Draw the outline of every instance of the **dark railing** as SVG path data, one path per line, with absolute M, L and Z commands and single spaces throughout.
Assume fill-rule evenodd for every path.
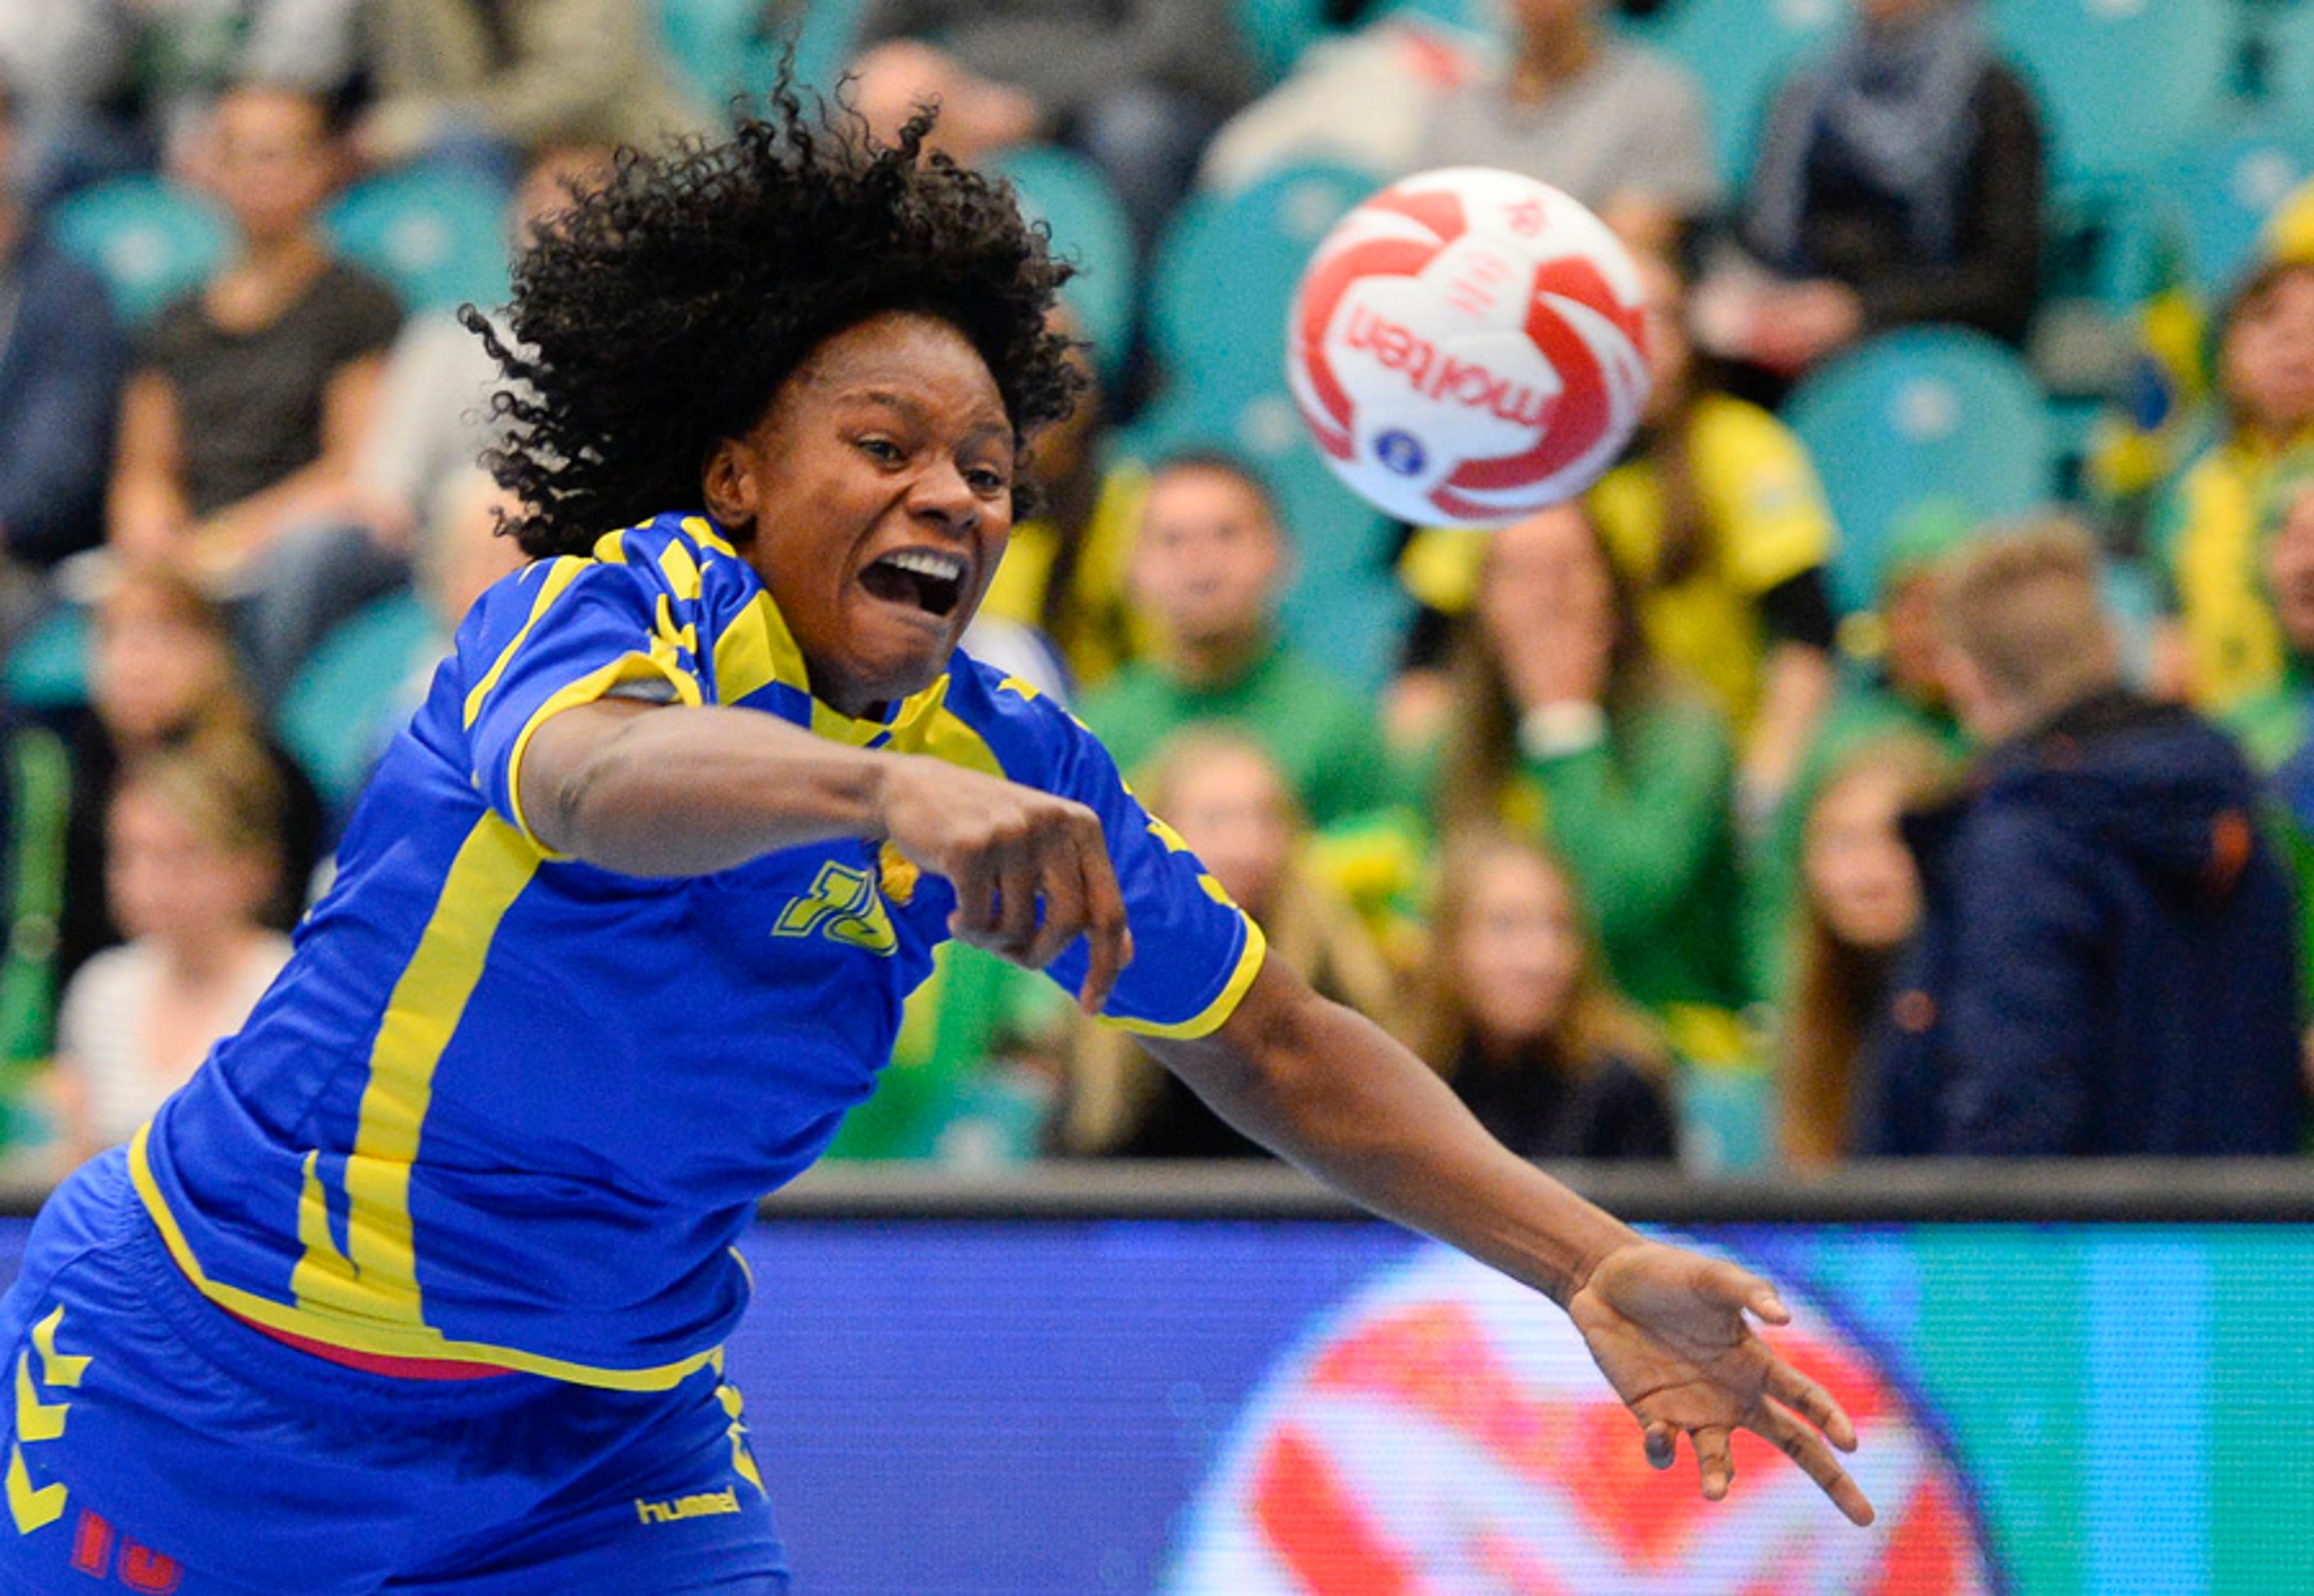
M 1861 1224 L 1939 1222 L 2314 1222 L 2314 1160 L 2088 1160 L 2062 1163 L 1927 1161 L 1858 1165 L 1818 1179 L 1698 1179 L 1613 1166 L 1568 1167 L 1553 1170 L 1582 1192 L 1635 1222 Z M 819 1166 L 763 1205 L 765 1219 L 1356 1219 L 1362 1212 L 1306 1176 L 1281 1165 L 1233 1161 L 1216 1163 L 1055 1162 L 966 1172 L 914 1164 L 833 1163 Z

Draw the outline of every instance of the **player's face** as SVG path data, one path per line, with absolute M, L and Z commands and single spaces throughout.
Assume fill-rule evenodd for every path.
M 1526 852 L 1505 850 L 1477 875 L 1459 912 L 1453 976 L 1473 1032 L 1482 1044 L 1509 1049 L 1544 1039 L 1562 1022 L 1574 994 L 1585 958 L 1577 908 L 1568 881 Z
M 709 509 L 738 537 L 801 649 L 817 698 L 855 717 L 927 686 L 945 669 L 1002 555 L 1011 529 L 1016 436 L 992 375 L 967 340 L 948 322 L 924 314 L 891 312 L 833 336 L 786 382 L 753 432 L 719 445 L 708 463 L 705 487 Z
M 1835 784 L 1819 798 L 1809 817 L 1803 867 L 1813 905 L 1834 937 L 1851 947 L 1877 952 L 1893 949 L 1910 938 L 1921 916 L 1921 888 L 1916 865 L 1897 828 L 1903 794 L 1900 778 L 1887 771 L 1864 770 Z
M 2298 493 L 2267 547 L 2266 575 L 2277 617 L 2293 651 L 2314 654 L 2314 489 Z
M 1182 465 L 1161 474 L 1149 489 L 1129 575 L 1135 595 L 1176 640 L 1193 645 L 1234 643 L 1258 637 L 1266 628 L 1285 562 L 1282 539 L 1259 491 L 1229 471 Z

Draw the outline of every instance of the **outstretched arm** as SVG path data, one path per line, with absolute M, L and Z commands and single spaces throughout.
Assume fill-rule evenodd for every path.
M 1729 1435 L 1737 1427 L 1753 1429 L 1792 1457 L 1856 1523 L 1869 1523 L 1873 1510 L 1825 1443 L 1853 1450 L 1854 1429 L 1827 1393 L 1773 1354 L 1744 1316 L 1780 1324 L 1789 1318 L 1768 1283 L 1732 1265 L 1649 1241 L 1489 1138 L 1436 1075 L 1367 1020 L 1320 997 L 1275 960 L 1267 965 L 1228 1023 L 1203 1039 L 1151 1041 L 1158 1055 L 1231 1123 L 1378 1213 L 1439 1239 L 1541 1292 L 1568 1310 L 1610 1381 L 1640 1422 L 1649 1461 L 1668 1468 L 1680 1432 L 1695 1444 L 1706 1496 L 1724 1497 L 1734 1477 Z

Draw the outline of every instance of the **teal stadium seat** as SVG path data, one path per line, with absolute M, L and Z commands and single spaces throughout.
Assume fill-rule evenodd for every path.
M 418 165 L 383 173 L 357 184 L 335 201 L 325 219 L 345 255 L 386 279 L 400 293 L 406 309 L 413 312 L 453 307 L 470 301 L 484 306 L 497 305 L 508 296 L 509 253 L 507 194 L 486 181 L 456 171 Z
M 128 325 L 141 323 L 173 299 L 199 286 L 224 256 L 230 238 L 226 223 L 213 208 L 186 190 L 153 177 L 133 176 L 113 180 L 75 193 L 57 204 L 51 224 L 60 244 L 102 276 L 117 314 Z
M 2314 117 L 2293 119 L 2275 117 L 2208 134 L 2192 143 L 2164 171 L 2161 190 L 2174 225 L 2186 282 L 2208 303 L 2220 302 L 2255 251 L 2265 224 L 2283 201 L 2314 172 Z
M 698 98 L 721 110 L 739 95 L 761 95 L 776 79 L 782 52 L 792 43 L 799 83 L 825 93 L 832 91 L 852 55 L 865 0 L 784 0 L 783 4 L 767 4 L 765 0 L 658 0 L 660 38 L 667 57 Z
M 2298 0 L 2240 0 L 2260 68 L 2256 84 L 2267 110 L 2302 120 L 2314 117 L 2314 9 Z
M 2079 181 L 2151 176 L 2221 113 L 2230 89 L 2239 46 L 2239 18 L 2218 0 L 1992 0 L 1989 9 L 1997 40 L 2036 91 L 2053 147 L 2053 173 L 2060 186 Z
M 21 636 L 0 667 L 0 700 L 34 712 L 68 708 L 86 701 L 86 664 L 91 628 L 89 612 L 83 605 L 60 604 L 49 611 Z
M 1387 675 L 1408 604 L 1389 569 L 1393 525 L 1338 482 L 1309 437 L 1286 388 L 1284 366 L 1286 320 L 1294 289 L 1313 247 L 1335 221 L 1379 186 L 1372 174 L 1330 163 L 1283 167 L 1233 195 L 1198 194 L 1177 216 L 1159 250 L 1151 292 L 1152 339 L 1165 376 L 1165 388 L 1132 428 L 1125 446 L 1146 458 L 1197 445 L 1224 447 L 1254 462 L 1276 490 L 1285 523 L 1296 540 L 1301 573 L 1285 611 L 1288 629 L 1353 681 L 1373 685 Z
M 329 632 L 292 681 L 274 715 L 275 729 L 284 746 L 297 759 L 332 812 L 343 813 L 367 777 L 377 753 L 385 717 L 411 678 L 421 645 L 436 630 L 431 617 L 414 595 L 405 592 L 381 598 L 353 614 Z
M 1011 151 L 996 159 L 996 170 L 1014 183 L 1024 215 L 1048 225 L 1056 251 L 1077 265 L 1079 273 L 1064 289 L 1064 300 L 1084 336 L 1097 348 L 1104 374 L 1114 380 L 1120 372 L 1131 341 L 1138 295 L 1132 229 L 1123 204 L 1101 170 L 1086 158 L 1057 146 L 1039 145 Z
M 1653 19 L 1628 30 L 1636 40 L 1665 53 L 1688 69 L 1703 86 L 1719 174 L 1731 190 L 1750 173 L 1754 150 L 1773 93 L 1794 65 L 1835 36 L 1850 14 L 1848 0 L 1672 0 Z
M 1233 0 L 1238 33 L 1260 84 L 1272 86 L 1288 75 L 1304 49 L 1328 31 L 1324 0 Z
M 1886 333 L 1812 375 L 1790 396 L 1784 415 L 1815 458 L 1841 534 L 1832 570 L 1835 602 L 1844 613 L 1870 608 L 1887 539 L 1908 517 L 1935 501 L 1950 501 L 1985 521 L 2022 515 L 2050 502 L 2054 488 L 2053 437 L 2045 400 L 2019 357 L 1998 341 L 1965 328 L 1923 327 Z

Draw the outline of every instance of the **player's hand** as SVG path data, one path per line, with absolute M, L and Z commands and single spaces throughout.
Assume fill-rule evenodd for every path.
M 883 833 L 910 861 L 950 881 L 959 900 L 949 923 L 952 935 L 1026 968 L 1042 969 L 1082 935 L 1088 939 L 1091 963 L 1077 1001 L 1086 1014 L 1099 1014 L 1133 952 L 1125 906 L 1099 818 L 1089 807 L 1054 795 L 920 756 L 896 756 L 885 771 L 880 814 Z
M 1854 1426 L 1828 1393 L 1776 1354 L 1746 1319 L 1747 1313 L 1771 1324 L 1788 1323 L 1789 1315 L 1768 1283 L 1732 1264 L 1654 1242 L 1636 1241 L 1618 1248 L 1603 1257 L 1568 1303 L 1569 1313 L 1601 1370 L 1642 1425 L 1647 1458 L 1658 1469 L 1674 1465 L 1678 1435 L 1688 1434 L 1696 1452 L 1704 1497 L 1724 1499 L 1735 1477 L 1730 1437 L 1736 1428 L 1750 1429 L 1784 1451 L 1859 1526 L 1872 1523 L 1875 1511 L 1831 1450 L 1854 1451 Z

